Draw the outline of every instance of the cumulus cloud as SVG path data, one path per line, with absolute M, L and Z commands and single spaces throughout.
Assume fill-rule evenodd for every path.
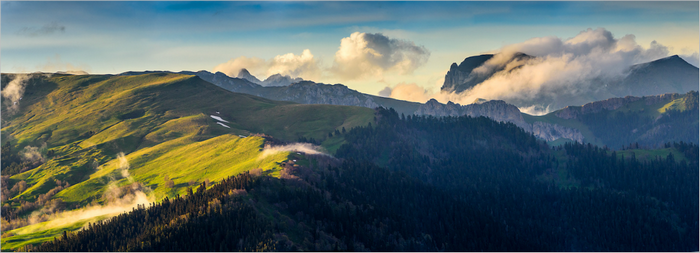
M 413 42 L 405 40 L 392 39 L 380 33 L 375 34 L 355 32 L 349 37 L 343 38 L 338 51 L 336 52 L 333 65 L 330 70 L 340 78 L 345 80 L 360 79 L 371 77 L 380 78 L 384 72 L 395 72 L 399 74 L 410 74 L 416 69 L 426 63 L 431 53 L 424 46 L 416 46 Z
M 634 35 L 627 35 L 617 40 L 611 32 L 602 28 L 584 30 L 573 38 L 565 39 L 554 37 L 534 38 L 524 42 L 505 46 L 491 59 L 473 71 L 471 75 L 492 75 L 488 79 L 470 89 L 458 94 L 435 94 L 434 97 L 446 97 L 455 102 L 467 104 L 478 98 L 489 99 L 501 99 L 527 110 L 540 114 L 554 108 L 550 105 L 557 99 L 570 98 L 598 92 L 607 80 L 624 77 L 629 67 L 634 64 L 651 61 L 668 56 L 669 52 L 668 48 L 654 41 L 646 49 L 636 43 Z M 535 57 L 530 58 L 524 57 L 518 58 L 516 53 L 523 53 Z
M 31 37 L 39 36 L 43 35 L 47 35 L 55 33 L 61 33 L 65 32 L 66 29 L 64 25 L 61 25 L 55 22 L 53 22 L 40 27 L 24 27 L 17 31 L 16 34 Z
M 295 55 L 291 53 L 276 56 L 270 61 L 270 65 L 267 71 L 268 76 L 275 74 L 280 74 L 284 76 L 288 75 L 292 77 L 301 77 L 307 79 L 313 79 L 319 77 L 321 71 L 316 60 L 309 49 L 304 49 L 301 55 Z
M 280 74 L 284 76 L 290 76 L 293 78 L 300 77 L 307 80 L 320 78 L 321 70 L 318 65 L 318 61 L 314 56 L 309 49 L 305 49 L 299 56 L 292 53 L 278 55 L 271 59 L 267 60 L 255 57 L 250 58 L 243 56 L 229 60 L 229 61 L 218 65 L 212 70 L 215 72 L 221 72 L 235 78 L 242 69 L 246 69 L 254 75 L 258 76 L 261 80 L 275 74 Z
M 389 89 L 389 97 L 396 99 L 402 100 L 413 101 L 417 102 L 424 103 L 430 99 L 434 94 L 422 87 L 414 83 L 406 84 L 408 83 L 399 83 L 393 88 L 388 87 L 384 89 Z
M 249 58 L 245 56 L 241 56 L 237 58 L 232 59 L 227 62 L 218 65 L 212 70 L 215 72 L 221 72 L 229 76 L 233 77 L 237 76 L 241 69 L 246 69 L 255 75 L 259 75 L 267 72 L 266 64 L 267 65 L 265 60 L 260 58 L 254 57 Z
M 270 155 L 281 152 L 300 152 L 313 155 L 322 155 L 331 156 L 324 152 L 322 147 L 318 146 L 308 143 L 295 143 L 291 144 L 278 146 L 265 145 L 262 153 L 259 158 L 260 159 L 264 158 Z

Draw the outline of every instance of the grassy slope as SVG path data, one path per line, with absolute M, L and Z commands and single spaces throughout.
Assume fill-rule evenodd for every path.
M 287 159 L 288 153 L 283 152 L 259 159 L 264 140 L 259 137 L 239 138 L 238 134 L 265 133 L 284 140 L 294 141 L 301 136 L 323 139 L 331 131 L 367 124 L 373 117 L 373 110 L 367 108 L 320 105 L 303 105 L 269 100 L 249 95 L 229 92 L 192 76 L 173 74 L 149 74 L 137 76 L 77 76 L 55 75 L 43 83 L 29 86 L 23 101 L 32 101 L 22 104 L 18 114 L 6 118 L 7 109 L 3 107 L 4 124 L 2 130 L 3 141 L 8 140 L 21 146 L 28 145 L 39 146 L 44 143 L 57 155 L 38 168 L 13 176 L 11 182 L 25 180 L 31 187 L 14 198 L 32 201 L 55 186 L 54 179 L 70 182 L 71 186 L 55 195 L 70 206 L 84 206 L 93 200 L 99 200 L 110 183 L 115 182 L 119 185 L 129 184 L 129 179 L 121 176 L 118 167 L 117 153 L 124 152 L 129 163 L 131 178 L 149 187 L 154 199 L 185 193 L 189 180 L 199 183 L 206 178 L 215 181 L 254 168 L 261 168 L 274 174 L 278 163 Z M 230 122 L 227 129 L 208 115 L 217 115 Z M 164 186 L 164 175 L 169 176 L 175 183 L 173 190 Z M 22 242 L 36 242 L 31 239 Z
M 13 234 L 14 236 L 2 239 L 0 243 L 2 243 L 0 250 L 5 251 L 10 251 L 28 244 L 38 244 L 49 240 L 53 240 L 53 238 L 62 235 L 62 231 L 75 231 L 80 229 L 89 222 L 94 222 L 108 217 L 106 216 L 99 217 L 95 217 L 76 221 L 72 223 L 46 229 L 45 228 L 48 222 L 44 222 L 4 232 Z

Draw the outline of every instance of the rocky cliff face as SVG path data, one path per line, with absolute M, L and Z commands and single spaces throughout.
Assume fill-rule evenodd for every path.
M 303 81 L 303 79 L 298 77 L 297 78 L 293 78 L 289 76 L 283 76 L 280 74 L 275 74 L 270 76 L 260 84 L 263 86 L 287 86 L 291 84 Z
M 249 94 L 269 99 L 281 101 L 290 101 L 303 104 L 323 104 L 353 106 L 358 106 L 372 108 L 382 106 L 382 103 L 376 101 L 370 96 L 351 89 L 341 84 L 330 85 L 301 80 L 300 78 L 296 79 L 292 79 L 278 75 L 274 75 L 264 81 L 286 80 L 296 82 L 282 86 L 263 86 L 242 78 L 232 78 L 220 72 L 215 74 L 205 71 L 197 72 L 182 72 L 180 73 L 196 75 L 205 80 L 230 91 Z M 393 100 L 394 103 L 400 103 L 404 101 Z M 242 77 L 246 76 L 242 69 Z
M 236 78 L 246 80 L 252 83 L 257 84 L 264 87 L 285 86 L 295 83 L 303 81 L 303 79 L 298 77 L 297 78 L 293 78 L 289 76 L 284 76 L 280 74 L 275 74 L 270 76 L 263 81 L 260 80 L 251 74 L 250 74 L 248 70 L 244 68 L 240 70 Z
M 359 106 L 371 108 L 379 107 L 380 105 L 374 101 L 371 97 L 356 91 L 350 89 L 343 85 L 339 84 L 331 85 L 316 83 L 309 81 L 303 81 L 301 82 L 292 84 L 285 89 L 279 96 L 276 96 L 277 99 L 296 102 L 306 104 L 321 104 L 342 105 Z
M 525 98 L 513 97 L 506 101 L 521 108 L 537 105 L 547 108 L 559 109 L 568 106 L 584 104 L 616 97 L 621 98 L 628 96 L 640 97 L 645 96 L 653 96 L 658 94 L 675 93 L 683 94 L 692 91 L 698 91 L 699 75 L 699 69 L 675 55 L 650 62 L 630 66 L 620 75 L 612 77 L 605 77 L 601 76 L 580 81 L 576 86 L 590 87 L 571 93 L 571 89 L 558 89 L 550 86 L 553 90 Z M 461 64 L 453 63 L 445 76 L 445 80 L 441 91 L 460 93 L 466 91 L 490 78 L 497 73 L 504 74 L 520 68 L 534 57 L 523 54 L 516 54 L 502 65 L 484 65 L 495 55 L 479 55 L 466 58 Z
M 436 99 L 431 99 L 417 110 L 415 114 L 420 115 L 445 116 L 468 116 L 475 117 L 484 116 L 500 122 L 511 122 L 538 137 L 548 141 L 552 141 L 561 138 L 568 138 L 582 143 L 584 139 L 580 131 L 577 129 L 568 128 L 553 124 L 541 122 L 536 122 L 532 124 L 527 123 L 523 118 L 522 114 L 516 106 L 508 104 L 504 101 L 496 100 L 488 101 L 477 104 L 461 105 L 450 102 L 446 104 L 440 104 Z
M 453 91 L 458 93 L 470 89 L 476 85 L 486 80 L 496 73 L 505 69 L 507 65 L 520 64 L 524 61 L 534 57 L 521 53 L 515 53 L 507 63 L 499 66 L 494 66 L 485 72 L 472 72 L 477 68 L 481 66 L 493 57 L 495 55 L 489 54 L 479 55 L 466 58 L 462 63 L 458 65 L 454 62 L 451 66 L 445 77 L 445 80 L 441 90 L 446 91 Z
M 565 119 L 577 119 L 580 115 L 599 112 L 603 110 L 615 110 L 630 103 L 643 100 L 646 105 L 650 105 L 659 103 L 663 101 L 668 101 L 682 97 L 683 96 L 676 93 L 670 93 L 661 95 L 638 97 L 629 96 L 622 98 L 614 98 L 588 103 L 582 106 L 568 106 L 554 113 L 556 116 Z
M 582 133 L 577 129 L 570 128 L 559 126 L 561 125 L 547 123 L 538 121 L 530 125 L 531 129 L 523 128 L 527 131 L 532 133 L 536 136 L 540 138 L 544 139 L 548 141 L 552 141 L 556 140 L 560 138 L 567 138 L 578 142 L 583 143 L 584 139 Z

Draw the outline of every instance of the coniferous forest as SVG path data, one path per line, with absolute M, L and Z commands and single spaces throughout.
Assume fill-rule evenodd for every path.
M 341 132 L 347 142 L 338 149 L 334 158 L 310 154 L 308 167 L 286 163 L 279 179 L 258 173 L 243 173 L 219 182 L 208 188 L 203 184 L 186 195 L 151 204 L 89 226 L 79 232 L 67 233 L 43 244 L 23 248 L 32 251 L 386 251 L 698 251 L 698 144 L 666 143 L 684 155 L 644 158 L 587 144 L 568 143 L 553 148 L 510 123 L 499 123 L 483 117 L 405 117 L 392 110 L 377 109 L 374 124 Z

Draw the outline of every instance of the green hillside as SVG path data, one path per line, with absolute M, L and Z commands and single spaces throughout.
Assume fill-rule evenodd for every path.
M 651 97 L 645 97 L 635 101 L 625 102 L 615 110 L 602 110 L 581 114 L 581 106 L 570 107 L 540 116 L 523 115 L 524 120 L 529 123 L 537 121 L 555 124 L 570 128 L 577 129 L 582 133 L 585 142 L 600 146 L 606 145 L 616 149 L 636 143 L 646 147 L 659 147 L 668 142 L 685 142 L 698 143 L 698 92 L 692 91 L 685 94 L 673 94 L 655 98 Z M 577 117 L 569 119 L 560 118 L 556 115 L 563 110 L 569 110 L 578 112 Z M 595 103 L 607 103 L 607 101 L 600 101 Z M 556 143 L 561 144 L 562 140 Z
M 177 74 L 155 73 L 135 76 L 87 75 L 79 76 L 54 74 L 50 77 L 33 76 L 27 83 L 18 111 L 11 111 L 7 102 L 3 103 L 2 111 L 3 119 L 2 131 L 3 151 L 7 147 L 20 152 L 26 147 L 44 147 L 39 150 L 45 161 L 39 166 L 19 173 L 7 174 L 3 163 L 3 179 L 8 190 L 22 182 L 27 184 L 25 188 L 7 195 L 3 205 L 21 220 L 39 211 L 44 212 L 44 204 L 59 199 L 62 209 L 68 210 L 86 207 L 91 204 L 108 204 L 139 192 L 146 194 L 149 202 L 185 193 L 190 184 L 199 184 L 207 180 L 214 182 L 258 167 L 265 173 L 277 176 L 280 163 L 288 159 L 289 152 L 281 152 L 263 157 L 262 152 L 267 138 L 255 134 L 262 133 L 284 141 L 295 141 L 302 137 L 324 140 L 331 131 L 365 125 L 373 119 L 373 110 L 368 108 L 324 105 L 302 105 L 265 99 L 246 94 L 232 93 L 193 76 Z M 10 233 L 24 236 L 21 242 L 39 242 L 27 237 L 26 231 L 21 228 Z M 15 237 L 3 238 L 3 248 L 22 246 L 22 243 L 4 244 Z M 3 75 L 3 89 L 9 82 L 13 75 Z M 34 207 L 20 209 L 21 203 L 37 203 Z M 211 115 L 219 117 L 228 122 L 220 122 Z M 3 226 L 9 221 L 3 218 Z

